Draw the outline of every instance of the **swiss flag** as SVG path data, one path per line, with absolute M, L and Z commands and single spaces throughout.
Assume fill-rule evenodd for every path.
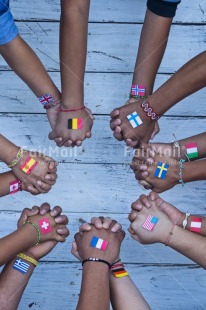
M 38 221 L 39 226 L 42 234 L 46 234 L 52 231 L 52 227 L 51 226 L 48 218 L 44 218 L 44 219 Z
M 19 181 L 17 180 L 15 180 L 11 182 L 10 185 L 10 194 L 13 194 L 19 191 Z

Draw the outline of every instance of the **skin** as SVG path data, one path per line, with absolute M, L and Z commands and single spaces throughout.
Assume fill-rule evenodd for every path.
M 182 67 L 165 83 L 150 96 L 147 101 L 153 110 L 160 117 L 173 106 L 178 102 L 184 98 L 206 86 L 206 79 L 205 75 L 206 67 L 206 52 L 203 52 L 191 60 Z M 110 125 L 112 130 L 114 130 L 117 124 L 114 122 L 118 122 L 118 126 L 120 126 L 122 134 L 124 140 L 131 139 L 133 142 L 132 146 L 134 147 L 139 145 L 141 141 L 142 142 L 148 143 L 151 136 L 154 130 L 155 126 L 155 121 L 151 120 L 145 113 L 141 107 L 143 101 L 140 100 L 129 105 L 118 108 L 111 113 L 111 121 Z M 135 111 L 138 113 L 143 122 L 143 124 L 133 129 L 127 119 L 127 115 L 128 115 Z M 143 113 L 145 114 L 143 117 Z
M 86 262 L 83 266 L 83 270 L 81 290 L 79 299 L 77 307 L 78 310 L 84 309 L 85 310 L 93 309 L 91 310 L 99 309 L 104 310 L 109 309 L 110 305 L 109 280 L 109 269 L 107 265 L 103 263 L 91 262 Z M 119 229 L 115 234 L 110 230 L 102 229 L 98 229 L 92 225 L 90 231 L 84 232 L 80 232 L 75 235 L 75 240 L 78 251 L 78 255 L 84 260 L 89 257 L 93 257 L 102 259 L 112 264 L 119 255 L 120 247 L 125 235 L 123 231 Z M 93 236 L 96 236 L 109 241 L 109 243 L 105 252 L 90 246 L 90 242 Z M 117 221 L 112 221 L 111 226 L 115 225 Z M 103 290 L 104 294 L 101 294 Z M 92 304 L 90 303 L 92 298 Z
M 137 309 L 146 310 L 151 308 L 149 306 L 129 276 L 118 278 L 114 277 L 111 271 L 109 275 L 110 297 L 112 308 L 120 310 L 128 309 L 133 310 Z M 114 233 L 121 231 L 122 227 L 120 223 L 116 223 L 112 226 L 112 218 L 96 217 L 91 218 L 91 224 L 87 223 L 82 224 L 79 229 L 80 235 L 91 230 L 93 224 L 97 230 L 105 229 L 110 229 Z M 76 257 L 81 261 L 83 261 L 79 254 L 76 241 L 74 241 L 72 245 L 72 254 Z M 115 261 L 116 261 L 120 258 L 118 256 Z
M 18 224 L 18 230 L 7 236 L 1 239 L 0 240 L 0 246 L 1 250 L 0 255 L 0 267 L 6 263 L 16 255 L 21 252 L 23 252 L 28 249 L 36 243 L 38 239 L 38 235 L 36 230 L 31 224 L 27 224 L 23 225 L 22 216 Z M 38 213 L 35 207 L 32 214 L 35 214 L 31 218 L 29 217 L 26 219 L 38 226 L 38 221 L 44 218 L 48 218 L 52 227 L 52 231 L 47 234 L 42 234 L 40 242 L 48 241 L 65 242 L 65 237 L 60 235 L 57 230 L 62 228 L 65 232 L 67 226 L 56 223 L 55 220 L 50 213 L 43 215 L 39 214 Z M 58 213 L 62 211 L 60 207 L 57 207 Z M 66 221 L 67 217 L 63 216 L 65 223 Z M 41 206 L 46 205 L 48 209 L 48 204 L 46 203 Z
M 2 310 L 16 310 L 17 308 L 23 293 L 35 268 L 33 264 L 31 264 L 27 273 L 23 274 L 13 269 L 15 259 L 14 257 L 11 261 L 6 264 L 0 276 L 0 301 Z M 24 209 L 20 218 L 18 222 L 18 226 L 21 226 L 21 223 L 25 221 L 28 217 L 32 216 L 36 213 L 44 215 L 49 212 L 55 218 L 55 222 L 57 222 L 65 227 L 56 231 L 65 238 L 69 235 L 69 232 L 65 225 L 67 225 L 68 221 L 66 217 L 61 215 L 61 210 L 59 207 L 55 207 L 51 210 L 49 204 L 44 204 L 39 208 L 34 206 L 32 210 L 28 209 Z M 47 241 L 40 244 L 39 245 L 26 250 L 24 253 L 28 256 L 35 258 L 37 261 L 51 252 L 54 247 L 56 246 L 57 242 L 53 240 L 54 241 Z
M 145 205 L 141 210 L 137 212 L 132 210 L 129 215 L 129 219 L 131 223 L 128 230 L 130 233 L 132 238 L 137 241 L 143 244 L 161 243 L 166 244 L 171 231 L 172 234 L 167 245 L 195 262 L 201 266 L 201 267 L 206 268 L 205 258 L 206 244 L 205 237 L 195 234 L 184 229 L 177 225 L 174 225 L 170 218 L 163 212 L 158 207 L 159 201 L 155 200 L 150 202 L 152 207 L 149 210 Z M 159 219 L 152 232 L 142 228 L 143 223 L 144 223 L 146 218 L 149 214 L 155 216 Z
M 60 32 L 60 67 L 61 75 L 62 97 L 62 102 L 61 106 L 63 110 L 67 110 L 80 108 L 84 106 L 84 77 L 86 61 L 87 45 L 88 23 L 90 0 L 61 0 L 61 7 Z M 48 135 L 51 140 L 57 139 L 56 138 L 61 136 L 61 140 L 57 141 L 58 146 L 64 146 L 68 147 L 72 146 L 80 146 L 83 140 L 91 137 L 91 131 L 93 124 L 93 117 L 89 109 L 72 112 L 60 112 L 58 115 L 56 125 L 52 132 Z M 68 130 L 68 118 L 83 118 L 83 128 L 76 130 Z
M 35 152 L 35 154 L 28 151 L 24 151 L 22 156 L 18 164 L 12 167 L 12 171 L 16 178 L 17 179 L 23 182 L 24 189 L 34 195 L 48 192 L 55 183 L 57 178 L 57 164 L 52 158 L 43 155 L 39 153 Z M 8 165 L 11 163 L 16 156 L 20 148 L 18 147 L 4 137 L 4 136 L 0 135 L 0 160 L 1 160 Z M 38 164 L 32 171 L 29 175 L 25 174 L 20 168 L 20 167 L 25 161 L 28 157 L 32 157 L 36 160 Z M 9 190 L 9 184 L 7 184 L 8 188 Z

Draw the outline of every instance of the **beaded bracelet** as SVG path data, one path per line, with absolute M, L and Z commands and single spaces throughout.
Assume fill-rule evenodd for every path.
M 130 92 L 129 95 L 130 100 L 132 98 L 140 100 L 147 99 L 150 95 L 141 96 L 137 95 L 132 95 Z
M 8 166 L 9 168 L 13 168 L 16 164 L 17 165 L 20 160 L 24 150 L 21 148 L 20 148 L 15 158 Z
M 183 173 L 182 175 L 182 170 L 184 169 L 183 164 L 185 161 L 186 160 L 180 159 L 179 162 L 179 166 L 180 170 L 179 175 L 179 183 L 183 184 L 181 185 L 184 186 L 184 182 L 182 177 Z
M 37 226 L 31 222 L 29 221 L 27 221 L 23 223 L 23 225 L 28 224 L 32 225 L 34 227 L 38 234 L 38 239 L 36 243 L 34 245 L 36 246 L 40 243 L 41 239 L 41 233 L 38 227 L 39 226 Z
M 103 263 L 108 265 L 109 269 L 111 268 L 111 264 L 107 261 L 97 258 L 89 257 L 91 258 L 88 258 L 82 261 L 82 265 L 83 267 L 84 263 L 89 262 L 98 262 Z
M 153 110 L 148 102 L 144 101 L 143 101 L 141 105 L 141 108 L 142 106 L 144 112 L 145 112 L 148 117 L 150 117 L 151 120 L 158 120 L 159 118 L 159 117 Z
M 31 263 L 36 267 L 38 265 L 38 261 L 33 258 L 34 257 L 27 256 L 27 255 L 23 253 L 20 253 L 16 256 L 20 258 L 21 258 L 26 261 Z
M 62 112 L 74 112 L 78 111 L 83 110 L 87 107 L 83 106 L 84 107 L 74 109 L 70 109 L 66 110 L 68 109 L 64 110 L 60 107 L 59 106 L 59 111 Z

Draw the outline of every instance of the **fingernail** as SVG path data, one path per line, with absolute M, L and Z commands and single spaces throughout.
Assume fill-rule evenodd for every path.
M 42 182 L 41 181 L 37 181 L 38 186 L 39 185 L 42 185 Z
M 61 217 L 57 217 L 56 219 L 55 217 L 55 222 L 58 223 L 62 222 L 61 221 Z

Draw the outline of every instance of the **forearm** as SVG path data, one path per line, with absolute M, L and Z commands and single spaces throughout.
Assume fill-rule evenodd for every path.
M 16 74 L 24 81 L 37 97 L 42 95 L 46 93 L 50 93 L 56 101 L 60 99 L 60 93 L 52 81 L 38 57 L 25 41 L 18 35 L 14 40 L 7 44 L 0 46 L 0 53 L 4 58 L 5 60 Z
M 142 310 L 146 310 L 150 309 L 149 305 L 148 304 L 133 282 L 129 276 L 127 276 L 120 278 L 116 278 L 110 271 L 110 297 L 113 309 L 116 310 L 123 310 L 127 309 L 132 310 L 140 309 Z
M 190 231 L 199 235 L 205 236 L 206 238 L 206 218 L 198 215 L 196 214 L 191 214 L 187 219 L 187 223 L 185 227 L 186 230 Z M 186 217 L 185 213 L 183 213 L 182 222 L 185 218 Z M 183 227 L 183 223 L 182 223 L 181 223 L 180 227 Z
M 147 100 L 151 106 L 157 114 L 157 115 L 161 116 L 174 105 L 181 100 L 186 97 L 202 88 L 206 86 L 206 74 L 205 76 L 206 68 L 206 52 L 203 52 L 191 60 L 187 63 L 181 68 L 165 83 L 156 91 L 150 96 Z
M 109 270 L 107 265 L 103 263 L 86 262 L 83 267 L 82 283 L 80 295 L 77 307 L 77 310 L 109 310 L 110 299 L 109 296 Z
M 187 155 L 186 157 L 187 152 L 186 148 L 186 144 L 195 143 L 197 144 L 198 158 L 205 158 L 206 156 L 206 132 L 200 134 L 190 137 L 189 137 L 185 139 L 179 140 L 180 147 L 181 153 L 181 158 L 186 159 L 187 159 Z
M 0 298 L 1 310 L 16 310 L 17 308 L 23 293 L 34 270 L 34 265 L 30 263 L 29 264 L 30 266 L 27 272 L 24 274 L 18 271 L 13 268 L 16 258 L 14 258 L 5 266 L 0 276 Z M 29 263 L 27 262 L 25 261 L 25 263 Z
M 0 160 L 7 164 L 8 165 L 14 160 L 19 150 L 19 147 L 18 147 L 14 144 L 5 138 L 4 136 L 0 135 Z
M 183 165 L 183 181 L 187 183 L 188 182 L 196 181 L 201 180 L 206 180 L 206 160 L 199 160 L 201 161 L 185 162 Z
M 10 183 L 16 180 L 17 180 L 16 176 L 14 175 L 12 171 L 10 171 L 0 174 L 0 197 L 2 197 L 9 194 L 10 192 Z
M 27 224 L 17 231 L 16 231 L 9 235 L 1 239 L 0 240 L 0 250 L 1 248 L 0 255 L 0 267 L 9 261 L 18 254 L 25 251 L 29 248 L 33 246 L 37 241 L 38 237 L 37 233 L 32 225 Z
M 147 9 L 143 26 L 141 34 L 139 46 L 133 79 L 133 84 L 145 85 L 146 91 L 146 95 L 150 95 L 152 93 L 155 79 L 159 67 L 163 57 L 167 43 L 168 38 L 170 29 L 172 22 L 172 18 L 168 18 L 157 15 Z
M 83 106 L 84 102 L 84 76 L 86 60 L 87 46 L 88 22 L 90 0 L 62 0 L 61 3 L 60 36 L 60 64 L 61 74 L 62 94 L 62 98 L 63 106 L 68 107 L 75 107 L 77 108 Z
M 201 267 L 206 268 L 206 258 L 205 260 L 206 254 L 205 256 L 206 250 L 206 238 L 193 233 L 187 231 L 177 226 L 175 226 L 173 234 L 170 239 L 169 246 L 180 253 L 192 260 L 201 266 Z

